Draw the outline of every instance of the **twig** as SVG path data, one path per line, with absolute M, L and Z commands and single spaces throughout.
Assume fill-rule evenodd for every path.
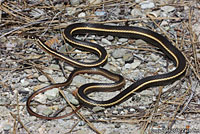
M 41 20 L 40 20 L 23 25 L 25 26 L 17 27 L 4 34 L 0 36 L 0 39 L 5 36 L 10 34 L 14 32 L 22 29 L 33 25 L 42 23 L 44 20 L 45 20 L 47 19 L 43 19 Z
M 187 101 L 179 114 L 180 116 L 184 111 L 185 113 L 185 111 L 193 97 L 195 92 L 195 90 L 198 84 L 198 82 L 194 82 L 196 83 L 192 85 L 191 89 L 191 93 Z
M 193 18 L 191 18 L 193 14 L 193 10 L 190 10 L 189 15 L 189 26 L 190 38 L 192 45 L 193 54 L 194 58 L 194 62 L 196 67 L 195 70 L 196 68 L 196 72 L 199 72 L 199 64 L 197 59 L 196 44 L 194 43 L 196 40 L 195 36 L 196 38 L 195 34 L 192 29 L 192 21 L 191 23 L 192 19 Z

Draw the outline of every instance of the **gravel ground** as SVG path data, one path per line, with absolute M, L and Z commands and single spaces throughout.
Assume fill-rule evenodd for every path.
M 200 134 L 200 128 L 200 66 L 200 2 L 187 0 L 167 0 L 163 1 L 153 0 L 119 0 L 115 1 L 97 0 L 59 0 L 45 1 L 38 0 L 20 1 L 7 1 L 1 0 L 0 3 L 0 92 L 0 134 L 24 134 L 28 133 L 35 134 L 54 134 L 58 133 L 65 134 L 69 133 L 74 134 L 92 134 L 96 133 L 109 134 L 136 134 L 174 133 L 181 134 Z M 77 114 L 61 119 L 53 120 L 46 120 L 38 118 L 34 116 L 30 116 L 26 109 L 26 102 L 31 93 L 45 86 L 50 85 L 50 81 L 56 83 L 65 81 L 74 68 L 66 63 L 58 60 L 46 53 L 38 47 L 36 41 L 31 39 L 29 35 L 37 35 L 48 42 L 45 43 L 63 54 L 68 54 L 74 58 L 86 62 L 98 59 L 95 55 L 78 50 L 63 41 L 62 32 L 66 26 L 78 22 L 96 22 L 120 26 L 128 25 L 141 27 L 155 31 L 165 36 L 183 53 L 186 58 L 188 66 L 185 76 L 171 84 L 164 86 L 150 88 L 134 95 L 126 101 L 116 106 L 109 108 L 96 107 L 92 108 L 82 107 L 79 111 L 82 117 L 81 119 Z M 148 76 L 165 73 L 172 71 L 175 67 L 172 62 L 159 50 L 140 39 L 135 40 L 110 36 L 86 35 L 77 35 L 76 38 L 92 42 L 99 44 L 105 48 L 109 55 L 107 63 L 103 68 L 121 75 L 126 79 L 126 86 L 121 91 L 136 81 Z M 38 113 L 47 116 L 53 116 L 62 109 L 61 115 L 68 113 L 72 110 L 70 106 L 60 94 L 58 87 L 36 96 L 32 105 L 32 109 Z M 79 102 L 73 95 L 73 91 L 85 83 L 99 82 L 112 82 L 105 77 L 97 75 L 82 74 L 74 78 L 72 84 L 67 88 L 62 88 L 65 95 L 72 105 L 78 106 Z M 107 100 L 117 95 L 120 91 L 113 92 L 91 93 L 90 97 L 97 100 Z

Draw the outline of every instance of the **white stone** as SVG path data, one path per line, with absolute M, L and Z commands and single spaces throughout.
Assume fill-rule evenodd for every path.
M 71 5 L 76 6 L 74 5 L 79 5 L 80 4 L 80 0 L 70 0 Z
M 135 8 L 131 10 L 131 14 L 133 17 L 137 17 L 142 16 L 142 12 L 139 10 L 141 9 Z
M 155 7 L 155 4 L 152 2 L 148 1 L 144 1 L 140 3 L 141 9 L 150 9 Z
M 175 10 L 175 7 L 171 6 L 164 6 L 160 8 L 162 9 L 161 10 L 168 13 L 169 12 L 171 12 Z
M 29 85 L 29 82 L 27 80 L 23 79 L 20 81 L 22 85 L 23 86 L 25 87 Z
M 84 12 L 80 12 L 82 13 L 78 14 L 78 17 L 81 18 L 86 16 L 86 13 Z
M 106 38 L 102 38 L 101 42 L 108 45 L 109 45 L 113 44 L 108 40 Z
M 47 82 L 49 80 L 43 75 L 42 75 L 38 77 L 38 80 L 42 82 Z
M 52 88 L 54 89 L 49 90 L 44 93 L 49 100 L 53 100 L 54 99 L 59 95 L 59 91 L 58 88 Z

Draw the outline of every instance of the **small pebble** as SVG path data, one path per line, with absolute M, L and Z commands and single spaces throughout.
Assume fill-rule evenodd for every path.
M 115 38 L 113 36 L 109 35 L 108 35 L 107 39 L 110 41 L 111 41 Z
M 126 62 L 131 60 L 132 58 L 133 60 L 133 54 L 131 53 L 125 53 L 123 56 L 123 61 L 125 61 Z
M 29 81 L 28 81 L 24 79 L 23 79 L 20 81 L 23 87 L 25 87 L 29 85 L 30 84 Z
M 112 54 L 113 58 L 117 59 L 118 58 L 122 58 L 126 51 L 125 49 L 115 49 Z
M 135 112 L 136 110 L 134 108 L 130 108 L 129 112 L 130 111 L 131 112 Z
M 136 18 L 137 17 L 139 17 L 143 15 L 140 9 L 136 8 L 135 8 L 131 10 L 131 15 Z
M 53 100 L 58 97 L 59 93 L 59 92 L 58 88 L 54 88 L 50 90 L 48 90 L 44 93 L 49 100 Z
M 41 82 L 47 82 L 49 80 L 43 75 L 42 75 L 38 77 L 38 80 Z
M 95 113 L 100 112 L 105 110 L 105 108 L 97 106 L 95 107 L 93 107 L 92 111 Z
M 144 1 L 140 3 L 141 9 L 150 9 L 155 7 L 155 4 L 152 2 L 148 1 Z
M 6 97 L 4 97 L 0 96 L 0 105 L 7 105 L 11 103 L 11 100 Z
M 161 10 L 167 13 L 171 12 L 175 10 L 175 7 L 171 6 L 165 6 L 161 7 Z
M 159 17 L 160 15 L 160 10 L 156 10 L 158 11 L 153 11 L 148 13 L 149 15 L 153 15 L 155 17 Z
M 156 55 L 155 55 L 153 52 L 150 56 L 153 61 L 157 61 L 158 60 L 160 56 Z
M 108 45 L 112 45 L 112 43 L 108 40 L 106 38 L 102 38 L 101 42 Z
M 121 38 L 120 37 L 119 42 L 123 42 L 122 43 L 129 41 L 128 40 L 127 38 Z
M 49 68 L 51 68 L 51 70 L 54 69 L 55 70 L 59 70 L 60 68 L 61 67 L 57 64 L 51 64 Z
M 80 126 L 84 126 L 86 124 L 85 121 L 81 121 L 77 124 Z M 82 134 L 82 133 L 81 132 L 81 134 Z
M 142 45 L 143 47 L 145 43 L 146 45 L 147 43 L 143 40 L 139 39 L 135 41 L 136 46 Z
M 46 116 L 48 116 L 52 114 L 53 113 L 52 109 L 48 108 L 46 108 L 42 110 L 42 113 Z
M 75 14 L 76 12 L 76 8 L 72 7 L 67 7 L 66 10 L 66 14 L 67 16 L 71 16 Z
M 65 81 L 66 80 L 65 77 L 59 77 L 56 76 L 52 78 L 55 80 L 55 83 L 61 83 Z
M 137 60 L 136 59 L 133 63 L 129 64 L 125 64 L 125 68 L 128 69 L 134 69 L 138 67 L 141 63 L 141 61 Z
M 116 115 L 118 114 L 118 111 L 116 110 L 115 109 L 112 113 Z
M 65 70 L 66 69 L 69 71 L 73 71 L 75 69 L 71 66 L 67 66 L 69 65 L 65 66 Z
M 79 101 L 70 93 L 66 91 L 64 92 L 66 97 L 71 103 L 75 105 L 79 105 Z
M 86 83 L 86 81 L 85 77 L 81 76 L 77 76 L 73 79 L 73 83 L 78 87 L 79 87 L 84 84 Z
M 72 6 L 76 6 L 80 4 L 80 0 L 70 0 L 70 2 Z
M 82 13 L 78 14 L 78 17 L 81 18 L 86 16 L 86 13 L 84 12 L 80 12 Z
M 104 11 L 95 11 L 95 15 L 98 16 L 106 16 L 107 13 Z
M 5 131 L 9 131 L 11 128 L 11 124 L 5 123 L 4 125 L 3 123 L 3 128 Z
M 153 91 L 149 90 L 142 90 L 144 91 L 140 92 L 140 95 L 147 96 L 154 96 L 154 95 Z

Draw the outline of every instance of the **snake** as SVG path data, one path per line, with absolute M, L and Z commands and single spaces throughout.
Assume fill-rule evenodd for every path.
M 80 50 L 86 51 L 97 55 L 98 59 L 94 61 L 90 62 L 85 62 L 75 59 L 72 57 L 59 52 L 46 45 L 40 38 L 37 38 L 38 46 L 51 55 L 66 62 L 75 68 L 71 73 L 65 82 L 61 83 L 53 84 L 36 91 L 30 95 L 27 101 L 26 105 L 29 113 L 38 117 L 41 116 L 30 108 L 30 104 L 33 98 L 37 95 L 53 88 L 67 86 L 71 83 L 73 78 L 77 75 L 86 73 L 91 74 L 97 74 L 105 76 L 105 77 L 114 81 L 113 83 L 88 83 L 83 85 L 78 88 L 76 95 L 81 104 L 87 107 L 93 107 L 97 106 L 104 107 L 110 107 L 121 103 L 125 101 L 131 97 L 134 93 L 140 92 L 150 87 L 156 86 L 165 85 L 172 82 L 177 80 L 185 74 L 187 66 L 185 58 L 181 51 L 175 46 L 164 36 L 151 30 L 139 27 L 131 26 L 119 26 L 94 23 L 75 23 L 69 25 L 65 28 L 63 33 L 63 37 L 67 43 Z M 102 68 L 106 63 L 108 58 L 108 54 L 104 47 L 92 42 L 80 40 L 75 37 L 77 35 L 81 35 L 83 34 L 91 34 L 107 36 L 109 35 L 123 38 L 136 39 L 141 39 L 151 45 L 156 47 L 162 52 L 174 63 L 175 69 L 169 72 L 163 74 L 159 74 L 145 77 L 133 83 L 115 96 L 110 99 L 106 100 L 98 100 L 90 98 L 88 95 L 93 92 L 109 92 L 119 90 L 125 85 L 125 81 L 123 77 L 119 75 Z

